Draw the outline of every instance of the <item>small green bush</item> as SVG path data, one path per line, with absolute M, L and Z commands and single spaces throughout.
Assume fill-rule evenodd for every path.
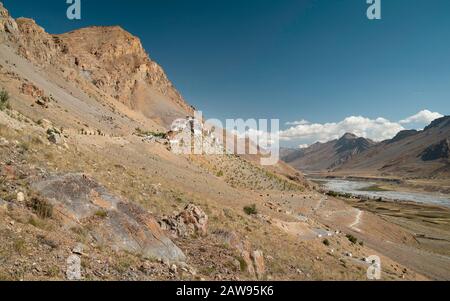
M 323 242 L 324 245 L 326 246 L 330 246 L 330 241 L 327 239 L 326 238 Z
M 10 108 L 9 99 L 10 98 L 8 92 L 3 89 L 0 92 L 0 110 L 2 111 Z
M 347 234 L 349 235 L 346 235 L 347 239 L 352 243 L 355 244 L 358 242 L 358 239 L 352 235 L 351 234 Z
M 139 128 L 136 128 L 135 131 L 135 135 L 139 136 L 140 137 L 148 137 L 150 136 L 162 139 L 166 139 L 167 138 L 167 134 L 165 133 L 155 132 L 149 131 L 145 131 Z
M 103 219 L 107 217 L 108 215 L 109 214 L 105 211 L 103 210 L 99 210 L 95 212 L 95 216 L 96 216 Z
M 254 205 L 244 207 L 244 212 L 248 215 L 257 215 L 258 213 L 257 209 L 255 204 L 252 204 Z
M 328 193 L 327 191 L 327 195 L 331 197 L 337 197 L 340 195 L 338 193 L 333 191 L 329 191 Z

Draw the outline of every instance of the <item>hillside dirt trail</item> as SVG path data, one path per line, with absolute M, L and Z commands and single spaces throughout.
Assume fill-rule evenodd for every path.
M 356 209 L 357 214 L 356 215 L 354 222 L 348 226 L 358 232 L 360 232 L 362 231 L 358 228 L 357 227 L 362 221 L 362 219 L 364 212 L 358 209 Z

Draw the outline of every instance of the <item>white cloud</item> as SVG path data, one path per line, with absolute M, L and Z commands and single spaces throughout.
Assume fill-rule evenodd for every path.
M 350 116 L 339 122 L 331 123 L 311 123 L 305 120 L 286 123 L 289 127 L 288 129 L 272 133 L 268 133 L 260 129 L 247 129 L 244 133 L 232 131 L 241 138 L 247 137 L 255 142 L 258 141 L 260 145 L 269 145 L 281 140 L 291 145 L 296 145 L 300 148 L 305 148 L 316 142 L 326 142 L 340 138 L 346 133 L 350 133 L 379 142 L 384 140 L 393 138 L 399 132 L 408 128 L 422 129 L 419 126 L 427 125 L 434 120 L 443 116 L 442 114 L 425 110 L 420 112 L 401 121 L 392 121 L 381 117 L 374 119 L 361 116 Z
M 327 123 L 323 124 L 315 123 L 299 125 L 290 128 L 279 133 L 282 140 L 287 141 L 296 140 L 314 142 L 325 142 L 340 138 L 346 133 L 352 133 L 360 137 L 368 138 L 376 141 L 380 141 L 391 138 L 396 135 L 399 131 L 404 130 L 403 126 L 398 123 L 390 121 L 384 118 L 371 119 L 360 116 L 351 116 L 337 123 Z
M 400 124 L 412 124 L 410 123 L 418 124 L 427 125 L 431 123 L 433 121 L 439 118 L 443 117 L 443 115 L 437 112 L 432 112 L 428 110 L 424 110 L 420 112 L 403 120 L 399 121 Z
M 290 126 L 305 125 L 310 124 L 310 122 L 304 119 L 301 119 L 303 120 L 291 122 L 287 122 L 286 125 Z

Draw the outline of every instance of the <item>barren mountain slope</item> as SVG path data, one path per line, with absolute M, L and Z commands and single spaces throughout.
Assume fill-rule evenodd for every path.
M 50 73 L 60 76 L 78 86 L 91 97 L 115 107 L 119 103 L 134 111 L 138 112 L 167 128 L 175 118 L 183 118 L 187 115 L 192 115 L 193 109 L 185 102 L 169 80 L 160 66 L 154 62 L 150 60 L 139 39 L 119 27 L 92 27 L 58 35 L 51 35 L 47 33 L 31 19 L 19 18 L 13 24 L 17 30 L 8 34 L 7 39 L 17 47 L 19 54 Z M 126 115 L 130 114 L 119 106 L 116 108 Z
M 447 140 L 450 136 L 450 117 L 447 116 L 434 121 L 422 131 L 418 132 L 402 132 L 391 140 L 385 141 L 354 157 L 349 161 L 343 165 L 337 168 L 336 172 L 361 173 L 384 176 L 401 176 L 417 178 L 439 178 L 441 177 L 448 178 L 450 159 L 448 153 Z
M 356 155 L 363 152 L 371 147 L 375 144 L 373 141 L 363 138 L 357 137 L 355 135 L 347 133 L 338 140 L 334 140 L 326 143 L 317 143 L 305 149 L 288 152 L 282 157 L 282 160 L 294 167 L 300 170 L 307 171 L 324 171 L 334 169 L 342 165 Z

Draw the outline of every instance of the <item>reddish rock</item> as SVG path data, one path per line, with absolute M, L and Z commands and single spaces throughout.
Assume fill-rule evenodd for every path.
M 197 235 L 206 236 L 208 231 L 207 227 L 208 225 L 208 217 L 204 211 L 200 208 L 192 204 L 188 204 L 185 208 L 181 213 L 173 217 L 169 217 L 163 218 L 160 224 L 163 229 L 170 232 L 173 236 L 178 237 L 185 237 L 193 235 Z
M 44 94 L 43 90 L 40 89 L 34 85 L 30 83 L 23 83 L 21 89 L 21 93 L 31 96 L 34 98 L 43 97 L 44 95 Z

